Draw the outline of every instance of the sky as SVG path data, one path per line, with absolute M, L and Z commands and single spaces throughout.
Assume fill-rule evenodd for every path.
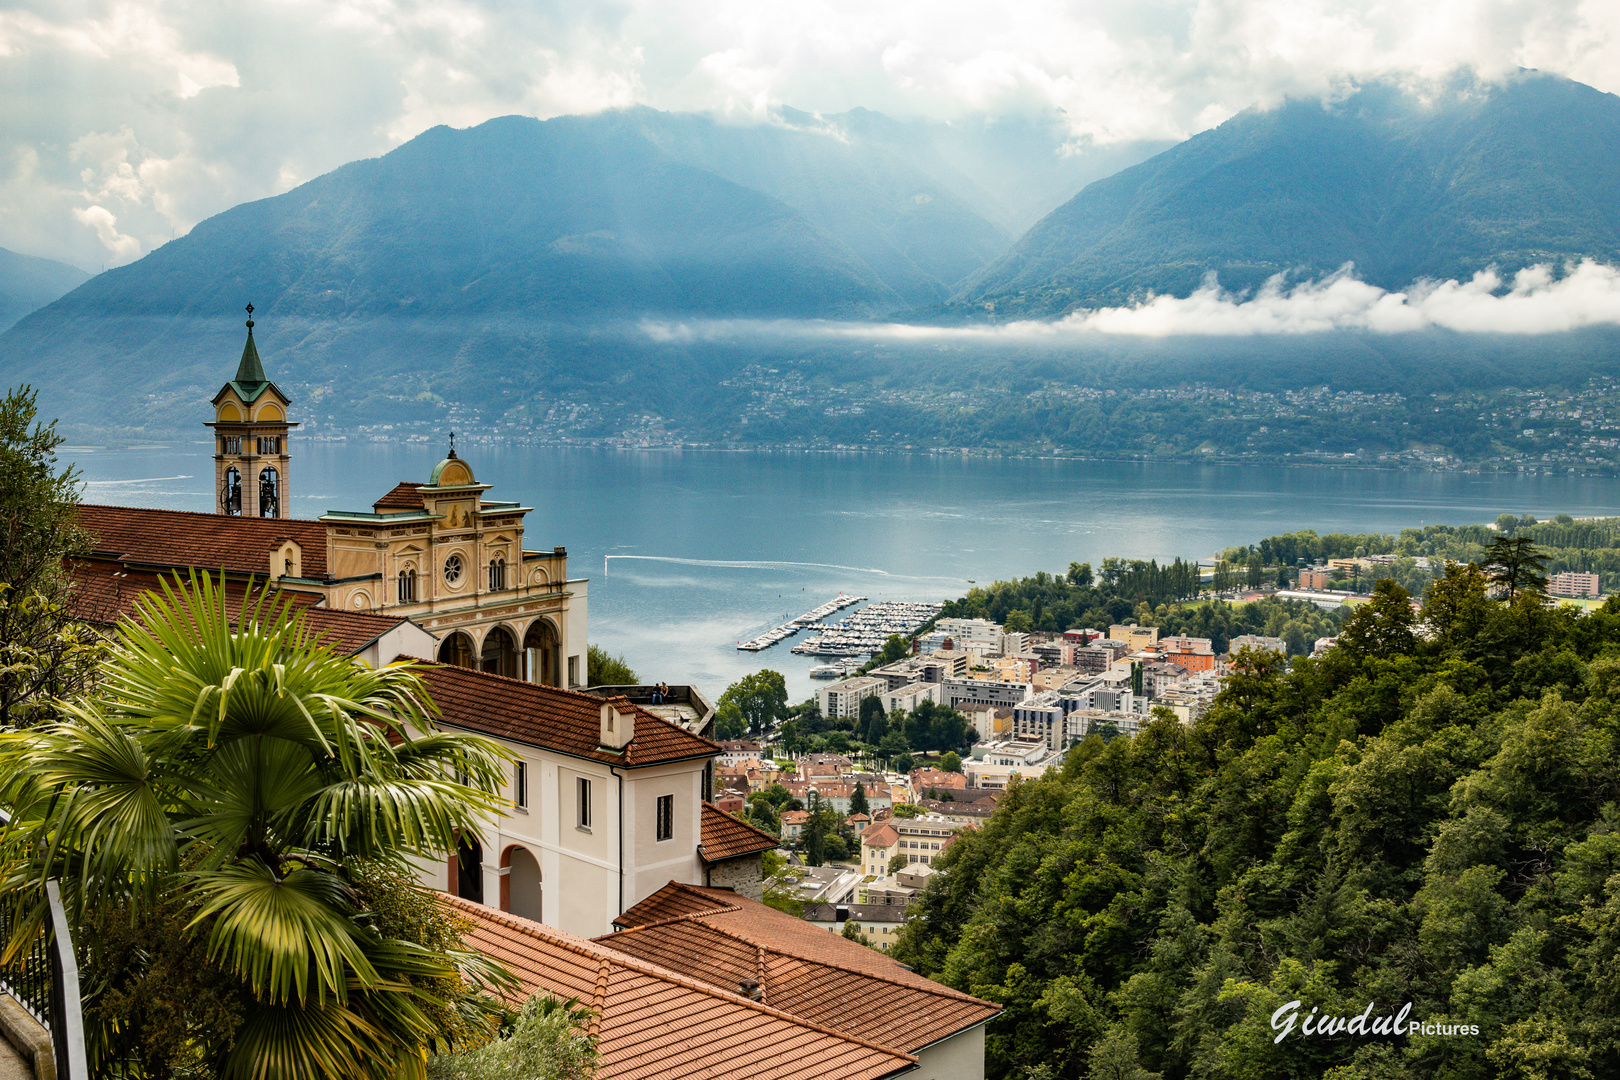
M 282 192 L 351 160 L 379 155 L 437 124 L 463 127 L 512 112 L 544 118 L 632 105 L 715 112 L 739 123 L 768 123 L 779 105 L 828 114 L 862 106 L 898 116 L 942 119 L 1061 110 L 1074 147 L 1187 137 L 1248 107 L 1295 95 L 1339 95 L 1356 79 L 1394 76 L 1421 82 L 1467 66 L 1488 78 L 1523 66 L 1556 72 L 1611 92 L 1620 92 L 1620 3 L 1610 0 L 1121 0 L 1097 2 L 910 0 L 576 0 L 564 4 L 462 0 L 3 0 L 0 4 L 0 247 L 73 263 L 90 272 L 129 262 L 229 206 Z

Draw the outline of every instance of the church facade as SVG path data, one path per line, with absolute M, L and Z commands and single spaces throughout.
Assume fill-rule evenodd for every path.
M 307 604 L 330 610 L 407 618 L 436 638 L 433 660 L 544 685 L 584 689 L 587 678 L 587 580 L 569 578 L 566 549 L 526 550 L 524 529 L 531 507 L 487 498 L 491 485 L 478 483 L 471 465 L 451 449 L 422 482 L 401 481 L 366 510 L 332 511 L 315 520 L 293 518 L 290 509 L 293 422 L 289 419 L 290 398 L 266 375 L 248 319 L 248 335 L 236 374 L 213 399 L 215 502 L 212 514 L 82 504 L 80 521 L 97 539 L 80 576 L 165 573 L 206 567 L 242 584 L 250 578 L 307 597 Z

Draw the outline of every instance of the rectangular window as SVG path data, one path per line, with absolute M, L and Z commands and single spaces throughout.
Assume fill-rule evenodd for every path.
M 570 656 L 567 661 L 568 683 L 570 688 L 579 686 L 578 669 L 578 656 Z
M 672 794 L 659 796 L 657 800 L 657 811 L 656 840 L 661 841 L 673 839 L 674 798 Z
M 591 783 L 590 779 L 582 777 L 576 780 L 577 798 L 577 827 L 589 831 L 592 822 L 591 789 Z
M 513 793 L 513 803 L 516 808 L 526 809 L 528 805 L 527 778 L 527 762 L 519 761 L 514 764 Z
M 261 437 L 257 438 L 258 453 L 262 455 L 273 455 L 279 453 L 279 437 Z

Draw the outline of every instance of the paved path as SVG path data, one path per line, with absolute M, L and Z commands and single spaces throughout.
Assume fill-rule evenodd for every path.
M 33 1071 L 27 1063 L 4 1038 L 0 1038 L 0 1080 L 33 1080 Z

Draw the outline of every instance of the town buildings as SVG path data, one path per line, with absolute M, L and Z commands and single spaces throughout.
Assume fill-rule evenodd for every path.
M 1549 595 L 1564 597 L 1584 597 L 1595 598 L 1600 595 L 1599 576 L 1595 573 L 1567 571 L 1553 574 L 1549 577 L 1547 591 Z

